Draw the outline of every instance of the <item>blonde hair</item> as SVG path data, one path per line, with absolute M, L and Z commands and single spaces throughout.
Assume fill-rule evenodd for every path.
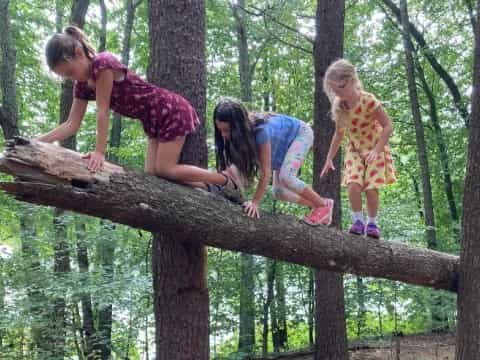
M 352 80 L 357 90 L 362 91 L 363 87 L 361 82 L 358 77 L 355 67 L 351 62 L 345 59 L 339 59 L 330 64 L 326 71 L 323 82 L 323 88 L 331 104 L 331 110 L 332 118 L 336 123 L 342 127 L 345 125 L 346 104 L 337 97 L 329 83 L 330 81 L 339 82 Z

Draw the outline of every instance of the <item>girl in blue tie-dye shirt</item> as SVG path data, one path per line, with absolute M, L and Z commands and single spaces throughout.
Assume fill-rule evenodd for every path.
M 332 217 L 333 200 L 321 197 L 310 187 L 298 178 L 298 173 L 313 142 L 313 133 L 311 128 L 302 121 L 290 116 L 270 113 L 262 114 L 248 113 L 244 106 L 236 100 L 226 99 L 218 103 L 213 113 L 215 132 L 215 141 L 218 170 L 225 170 L 237 184 L 246 183 L 241 178 L 251 181 L 256 175 L 259 167 L 261 172 L 254 196 L 244 204 L 245 210 L 250 217 L 259 217 L 259 205 L 266 191 L 273 172 L 273 184 L 272 191 L 275 198 L 308 206 L 312 209 L 311 213 L 305 216 L 303 220 L 310 225 L 330 225 Z

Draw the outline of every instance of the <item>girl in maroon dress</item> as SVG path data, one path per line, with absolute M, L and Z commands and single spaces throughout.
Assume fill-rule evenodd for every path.
M 97 54 L 87 40 L 83 32 L 78 27 L 68 26 L 63 33 L 54 34 L 46 45 L 46 57 L 49 68 L 60 76 L 74 81 L 74 98 L 67 121 L 46 134 L 36 138 L 41 141 L 50 142 L 66 139 L 77 132 L 83 119 L 89 100 L 95 100 L 97 105 L 97 125 L 96 148 L 84 156 L 88 161 L 87 168 L 95 172 L 103 167 L 107 142 L 109 110 L 141 121 L 144 131 L 148 137 L 148 145 L 145 166 L 145 171 L 175 181 L 203 187 L 207 184 L 237 188 L 230 172 L 216 173 L 197 167 L 178 163 L 186 135 L 194 131 L 200 122 L 194 109 L 187 100 L 175 93 L 148 83 L 129 70 L 110 53 L 104 52 Z

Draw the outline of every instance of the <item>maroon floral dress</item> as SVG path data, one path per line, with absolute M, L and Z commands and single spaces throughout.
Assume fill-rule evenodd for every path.
M 140 120 L 146 133 L 149 138 L 155 138 L 162 142 L 168 142 L 190 133 L 198 126 L 200 122 L 194 109 L 187 100 L 181 96 L 163 88 L 147 83 L 136 74 L 130 71 L 110 53 L 103 52 L 96 55 L 92 61 L 91 66 L 90 79 L 96 82 L 99 72 L 104 69 L 121 70 L 125 75 L 123 80 L 114 80 L 111 96 L 110 108 L 120 115 Z M 96 100 L 95 90 L 89 87 L 87 82 L 80 82 L 76 81 L 74 85 L 74 97 L 86 100 Z

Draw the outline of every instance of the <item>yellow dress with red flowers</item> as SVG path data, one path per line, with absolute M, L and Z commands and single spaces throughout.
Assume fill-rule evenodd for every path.
M 384 151 L 380 152 L 376 160 L 367 164 L 365 159 L 369 151 L 373 149 L 380 138 L 383 128 L 373 115 L 376 109 L 381 106 L 381 102 L 377 100 L 373 94 L 361 91 L 359 100 L 352 109 L 346 112 L 344 132 L 348 142 L 345 149 L 344 164 L 344 171 L 342 181 L 342 185 L 346 186 L 350 183 L 356 183 L 360 185 L 363 191 L 373 189 L 378 189 L 384 185 L 396 182 L 396 174 L 391 153 L 387 144 L 384 148 Z

